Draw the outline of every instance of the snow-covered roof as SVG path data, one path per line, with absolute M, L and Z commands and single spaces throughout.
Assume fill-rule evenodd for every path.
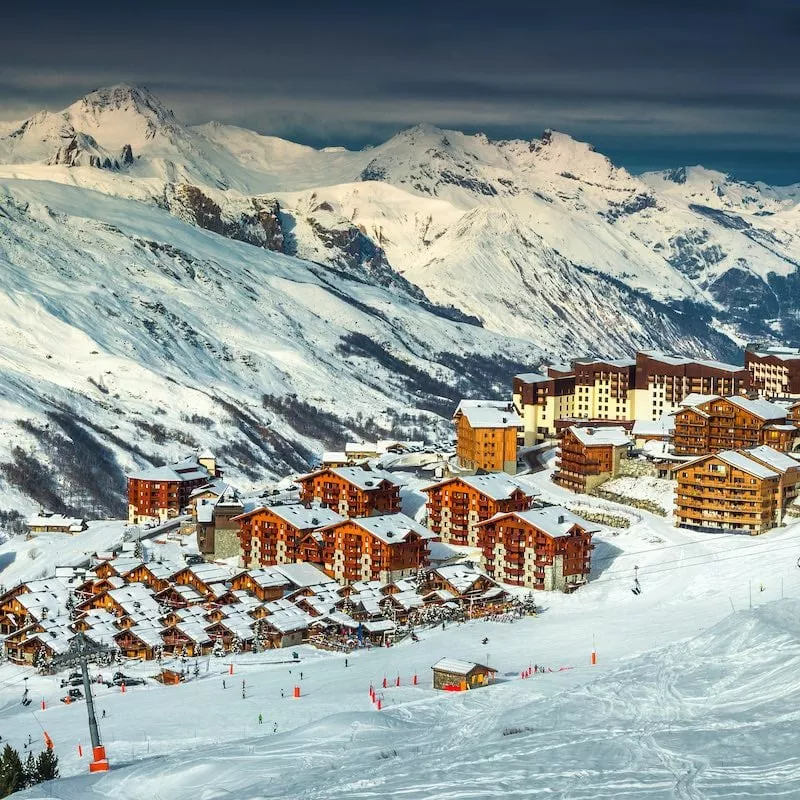
M 784 419 L 786 415 L 786 409 L 780 405 L 761 399 L 752 400 L 744 397 L 734 396 L 725 398 L 731 403 L 765 420 Z
M 548 376 L 533 372 L 528 373 L 523 373 L 515 375 L 514 378 L 525 383 L 535 383 L 546 382 L 552 379 L 548 377 Z
M 323 465 L 328 464 L 333 464 L 346 463 L 348 459 L 347 454 L 343 451 L 325 451 L 322 455 L 322 460 Z
M 288 579 L 290 583 L 299 588 L 305 588 L 325 584 L 334 583 L 333 579 L 313 565 L 307 562 L 298 562 L 296 563 L 277 565 L 273 565 L 271 568 Z
M 792 360 L 800 360 L 800 349 L 794 348 L 775 346 L 777 347 L 769 347 L 761 348 L 751 351 L 756 355 L 762 358 L 770 356 L 774 357 L 779 360 L 787 361 Z
M 675 426 L 675 419 L 673 414 L 666 414 L 654 421 L 646 420 L 635 420 L 632 430 L 633 437 L 650 437 L 667 436 L 674 432 Z
M 754 460 L 742 452 L 728 450 L 717 453 L 715 456 L 730 466 L 741 469 L 751 475 L 755 477 L 766 479 L 778 477 L 779 473 Z
M 362 623 L 363 628 L 370 633 L 390 632 L 395 630 L 397 626 L 396 623 L 389 620 L 376 620 L 372 621 L 368 620 Z
M 754 458 L 764 463 L 770 468 L 782 473 L 800 467 L 800 462 L 788 454 L 776 450 L 766 445 L 756 447 L 747 449 L 745 452 L 748 457 Z
M 743 366 L 712 360 L 696 359 L 680 356 L 669 355 L 658 351 L 639 351 L 644 355 L 655 361 L 674 366 L 682 366 L 696 364 L 712 369 L 731 372 L 739 372 L 743 370 Z
M 229 488 L 231 488 L 229 484 L 220 478 L 214 478 L 214 479 L 192 491 L 188 497 L 192 498 L 204 493 L 210 492 L 220 496 Z
M 430 539 L 436 536 L 434 532 L 402 513 L 396 513 L 370 517 L 356 518 L 349 521 L 352 522 L 387 544 L 395 544 L 403 542 L 410 534 L 415 534 L 424 539 Z
M 508 499 L 517 491 L 522 491 L 527 494 L 533 494 L 532 488 L 526 486 L 524 487 L 511 476 L 504 473 L 489 473 L 481 475 L 466 475 L 449 478 L 424 487 L 421 491 L 427 491 L 459 480 L 490 498 L 496 500 Z
M 273 614 L 269 615 L 266 619 L 267 624 L 282 633 L 288 633 L 307 628 L 314 618 L 304 612 L 300 608 L 292 607 L 294 608 L 278 611 Z
M 522 427 L 523 422 L 510 403 L 506 401 L 468 400 L 461 400 L 454 415 L 463 414 L 467 419 L 471 428 L 515 428 Z
M 574 526 L 578 526 L 588 532 L 595 532 L 600 530 L 599 526 L 590 522 L 560 506 L 546 506 L 525 511 L 509 512 L 520 519 L 533 525 L 553 538 L 560 538 L 568 535 Z
M 51 514 L 49 515 L 37 515 L 30 517 L 27 521 L 28 527 L 65 528 L 71 531 L 79 532 L 85 528 L 85 521 L 81 518 L 69 517 L 59 514 Z
M 184 482 L 211 478 L 208 470 L 193 458 L 190 457 L 174 464 L 153 467 L 132 473 L 127 477 L 138 480 L 159 481 L 171 481 Z
M 322 507 L 307 507 L 300 504 L 290 504 L 288 505 L 278 505 L 269 507 L 270 511 L 299 530 L 311 530 L 327 526 L 342 521 L 344 518 L 331 509 Z
M 616 447 L 625 446 L 631 443 L 631 437 L 623 427 L 612 426 L 608 427 L 587 427 L 571 426 L 569 430 L 581 444 L 587 447 L 596 446 L 612 446 Z
M 635 366 L 636 362 L 634 359 L 614 359 L 592 358 L 584 358 L 582 359 L 576 359 L 575 363 L 588 366 L 593 364 L 602 365 L 608 365 L 623 369 Z
M 432 666 L 433 670 L 441 671 L 454 674 L 462 675 L 466 675 L 476 668 L 489 671 L 496 672 L 496 670 L 480 663 L 445 657 L 441 659 Z
M 486 578 L 493 583 L 495 582 L 483 573 L 476 569 L 462 564 L 455 564 L 436 568 L 434 572 L 447 581 L 460 595 L 469 590 L 479 579 Z
M 214 519 L 214 511 L 216 504 L 216 499 L 199 499 L 196 507 L 197 519 L 198 523 L 212 523 Z

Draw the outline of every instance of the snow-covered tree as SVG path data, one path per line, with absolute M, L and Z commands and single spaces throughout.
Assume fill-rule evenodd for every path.
M 215 639 L 214 644 L 212 651 L 212 655 L 216 657 L 221 657 L 225 655 L 225 650 L 221 636 Z

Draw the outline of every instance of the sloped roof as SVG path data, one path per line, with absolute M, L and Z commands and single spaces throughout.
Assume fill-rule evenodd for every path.
M 513 515 L 522 520 L 529 523 L 553 538 L 559 538 L 567 536 L 573 527 L 577 525 L 587 532 L 596 532 L 600 530 L 600 526 L 590 522 L 560 506 L 546 506 L 525 511 L 511 512 L 496 515 L 492 519 Z
M 748 457 L 757 459 L 762 462 L 770 468 L 782 473 L 800 467 L 800 462 L 788 454 L 780 452 L 766 445 L 756 447 L 747 449 L 745 452 Z
M 631 437 L 623 427 L 612 426 L 610 427 L 586 427 L 572 426 L 568 429 L 578 440 L 582 444 L 587 447 L 596 446 L 625 446 L 631 443 Z
M 496 500 L 509 499 L 517 490 L 529 495 L 533 495 L 534 491 L 530 487 L 522 485 L 511 476 L 504 473 L 487 473 L 489 474 L 456 476 L 428 485 L 421 490 L 427 491 L 459 480 L 490 498 Z
M 409 535 L 413 533 L 424 539 L 430 539 L 436 536 L 434 532 L 402 513 L 350 519 L 350 521 L 389 545 L 403 542 Z
M 466 675 L 476 668 L 493 672 L 497 670 L 480 663 L 445 657 L 441 659 L 432 666 L 433 670 L 441 671 L 461 675 Z
M 752 400 L 744 397 L 732 396 L 725 399 L 746 411 L 747 411 L 764 420 L 784 419 L 786 415 L 786 409 L 783 407 L 768 401 L 761 399 Z
M 455 412 L 454 417 L 460 412 L 465 416 L 472 428 L 517 428 L 523 426 L 523 421 L 516 412 L 508 401 L 470 400 L 461 400 Z

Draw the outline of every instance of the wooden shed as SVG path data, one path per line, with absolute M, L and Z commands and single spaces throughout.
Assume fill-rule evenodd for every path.
M 449 658 L 442 658 L 432 666 L 433 676 L 433 687 L 436 689 L 452 691 L 460 691 L 472 689 L 484 686 L 494 681 L 497 670 L 478 663 Z

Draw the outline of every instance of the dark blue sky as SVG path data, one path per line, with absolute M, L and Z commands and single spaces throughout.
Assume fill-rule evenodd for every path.
M 674 0 L 668 3 L 626 0 L 435 2 L 302 2 L 291 8 L 272 3 L 168 3 L 51 2 L 43 0 L 4 7 L 0 44 L 0 119 L 19 119 L 42 107 L 58 109 L 95 87 L 121 82 L 147 85 L 188 123 L 217 119 L 316 145 L 344 144 L 353 148 L 381 141 L 403 127 L 420 122 L 507 137 L 531 138 L 550 126 L 586 140 L 633 171 L 695 163 L 730 171 L 738 177 L 781 183 L 800 181 L 800 0 Z

